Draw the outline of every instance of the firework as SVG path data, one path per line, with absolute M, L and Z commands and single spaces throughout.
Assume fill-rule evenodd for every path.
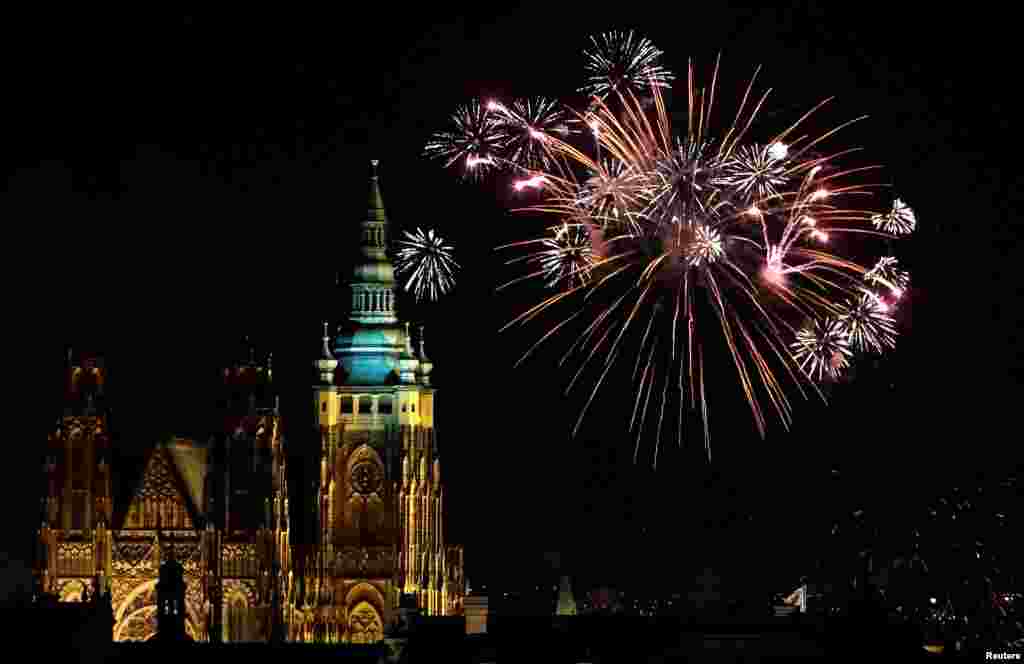
M 895 235 L 909 234 L 915 230 L 916 226 L 916 217 L 912 209 L 901 200 L 897 198 L 894 202 L 891 211 L 885 214 L 877 214 L 872 216 L 872 221 L 876 229 Z
M 813 138 L 797 134 L 802 123 L 826 102 L 811 109 L 791 126 L 763 134 L 761 143 L 748 136 L 768 95 L 754 96 L 752 79 L 731 123 L 717 129 L 714 122 L 716 66 L 710 90 L 698 89 L 691 66 L 686 89 L 690 104 L 684 129 L 675 133 L 660 93 L 670 76 L 655 65 L 660 53 L 647 42 L 620 35 L 606 40 L 591 57 L 591 78 L 586 89 L 598 96 L 616 94 L 615 110 L 599 98 L 582 117 L 597 141 L 595 157 L 555 136 L 545 143 L 553 167 L 515 185 L 537 187 L 544 201 L 527 209 L 561 217 L 556 236 L 514 245 L 542 247 L 530 255 L 545 267 L 511 283 L 537 276 L 566 288 L 524 312 L 505 327 L 535 319 L 545 311 L 568 306 L 568 314 L 557 321 L 526 354 L 572 320 L 585 324 L 563 359 L 578 355 L 582 360 L 569 385 L 570 390 L 591 366 L 596 376 L 573 432 L 623 354 L 635 358 L 633 415 L 638 445 L 645 426 L 655 429 L 655 464 L 666 417 L 676 420 L 681 445 L 685 404 L 698 411 L 703 427 L 705 448 L 711 455 L 704 357 L 722 342 L 761 435 L 765 434 L 767 402 L 787 429 L 792 421 L 786 378 L 805 396 L 805 386 L 821 395 L 816 381 L 836 378 L 851 363 L 855 351 L 878 352 L 893 345 L 896 328 L 875 294 L 865 295 L 864 283 L 899 287 L 907 281 L 891 262 L 870 271 L 827 247 L 846 247 L 875 234 L 913 231 L 913 213 L 899 200 L 881 225 L 875 212 L 857 207 L 872 185 L 853 178 L 874 167 L 844 168 L 837 160 L 850 150 L 811 152 L 846 124 Z M 627 88 L 647 85 L 654 108 Z
M 738 149 L 733 157 L 722 165 L 722 175 L 713 182 L 716 186 L 735 190 L 739 195 L 751 200 L 756 199 L 767 199 L 777 194 L 780 188 L 785 186 L 788 179 L 786 158 L 788 154 L 787 146 L 781 143 L 777 143 L 770 146 L 744 146 Z
M 588 74 L 587 82 L 579 91 L 601 99 L 613 93 L 625 94 L 646 92 L 651 86 L 668 87 L 674 78 L 672 73 L 658 63 L 663 53 L 647 39 L 635 36 L 632 31 L 626 33 L 614 31 L 590 38 L 594 48 L 584 52 Z
M 806 375 L 819 381 L 827 377 L 835 380 L 848 365 L 852 355 L 848 335 L 841 322 L 834 318 L 823 318 L 809 323 L 797 331 L 792 346 L 794 358 Z
M 875 266 L 864 275 L 864 280 L 867 284 L 887 287 L 895 297 L 900 298 L 911 282 L 909 273 L 898 268 L 898 258 L 887 256 L 879 259 Z
M 424 155 L 428 157 L 443 160 L 445 168 L 459 165 L 462 169 L 462 176 L 466 179 L 479 179 L 492 170 L 503 166 L 502 155 L 505 149 L 506 136 L 501 130 L 501 118 L 478 100 L 474 100 L 454 112 L 451 121 L 451 128 L 434 134 L 427 143 L 424 149 Z
M 453 248 L 431 230 L 425 232 L 418 228 L 416 233 L 405 232 L 406 239 L 397 241 L 400 247 L 397 255 L 396 270 L 401 275 L 408 275 L 403 288 L 408 292 L 413 292 L 418 301 L 424 298 L 436 300 L 454 286 L 454 273 L 459 268 L 452 255 Z
M 861 352 L 881 353 L 887 348 L 894 348 L 896 333 L 894 321 L 888 312 L 890 308 L 873 293 L 863 292 L 860 296 L 850 300 L 845 304 L 838 319 L 853 348 Z
M 594 262 L 593 252 L 589 230 L 583 225 L 566 223 L 556 230 L 553 237 L 543 241 L 544 248 L 539 256 L 540 261 L 550 287 L 555 287 L 561 285 L 576 286 L 587 282 Z
M 551 155 L 547 147 L 549 136 L 560 136 L 564 138 L 574 132 L 578 120 L 555 100 L 542 98 L 516 100 L 510 108 L 496 102 L 489 102 L 488 109 L 496 114 L 499 119 L 498 126 L 498 139 L 502 148 L 503 159 L 512 165 L 525 169 L 551 168 Z

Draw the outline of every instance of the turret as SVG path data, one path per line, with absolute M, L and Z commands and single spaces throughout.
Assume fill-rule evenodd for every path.
M 334 376 L 338 365 L 338 361 L 334 356 L 330 348 L 330 339 L 328 333 L 328 321 L 323 321 L 324 331 L 320 352 L 318 359 L 314 361 L 314 366 L 317 370 L 320 382 L 324 385 L 332 385 L 334 382 Z
M 418 382 L 426 386 L 430 386 L 430 376 L 433 370 L 433 364 L 428 358 L 425 351 L 424 326 L 420 325 L 419 330 L 419 356 L 418 354 L 419 363 L 417 371 Z
M 413 351 L 410 332 L 409 331 L 409 323 L 405 323 L 404 346 L 399 362 L 399 379 L 402 384 L 411 384 L 416 382 L 416 378 L 419 362 Z

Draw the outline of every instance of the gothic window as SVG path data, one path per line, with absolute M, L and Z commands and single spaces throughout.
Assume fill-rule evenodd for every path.
M 349 396 L 343 396 L 341 399 L 341 415 L 351 415 L 353 412 L 353 397 Z
M 365 311 L 369 310 L 369 294 L 364 292 L 362 298 L 363 302 L 362 305 L 362 309 Z
M 327 402 L 326 400 L 322 402 L 321 408 L 321 412 L 326 412 L 327 410 Z
M 379 398 L 378 405 L 378 414 L 385 415 L 392 415 L 392 400 L 390 396 L 384 396 Z
M 359 414 L 364 415 L 372 414 L 372 397 L 368 395 L 362 396 L 359 400 Z
M 416 409 L 415 404 L 411 404 L 411 412 L 416 412 Z
M 401 409 L 403 413 L 406 412 L 407 412 L 407 405 L 405 404 L 403 404 Z
M 384 295 L 385 301 L 385 310 L 389 312 L 391 311 L 391 291 L 386 291 Z

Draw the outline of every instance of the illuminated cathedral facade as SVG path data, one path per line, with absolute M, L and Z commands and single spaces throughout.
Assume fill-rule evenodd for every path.
M 444 543 L 444 496 L 434 414 L 435 394 L 421 329 L 416 339 L 396 314 L 394 271 L 387 254 L 389 226 L 375 174 L 371 181 L 368 216 L 360 225 L 360 252 L 349 281 L 352 309 L 332 337 L 327 326 L 313 367 L 312 416 L 319 443 L 318 476 L 303 496 L 290 496 L 286 447 L 270 357 L 258 362 L 254 354 L 223 369 L 222 425 L 205 440 L 175 438 L 160 442 L 148 452 L 136 482 L 118 475 L 125 470 L 112 465 L 112 441 L 104 399 L 106 371 L 101 358 L 67 354 L 65 410 L 50 437 L 42 474 L 44 483 L 35 571 L 38 588 L 66 603 L 107 597 L 114 611 L 114 641 L 146 641 L 157 634 L 158 584 L 162 567 L 170 561 L 184 569 L 185 603 L 166 610 L 183 612 L 186 637 L 196 641 L 274 641 L 363 643 L 380 641 L 401 607 L 412 607 L 427 615 L 460 615 L 465 591 L 462 549 Z M 313 522 L 312 541 L 297 542 L 290 517 L 298 508 Z

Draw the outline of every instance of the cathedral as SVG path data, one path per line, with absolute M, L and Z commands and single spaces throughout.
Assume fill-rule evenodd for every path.
M 43 469 L 44 484 L 35 568 L 37 588 L 65 603 L 108 598 L 114 614 L 114 641 L 146 641 L 157 633 L 158 580 L 165 565 L 181 565 L 185 582 L 184 603 L 166 609 L 184 618 L 184 632 L 191 641 L 368 643 L 379 641 L 406 608 L 437 616 L 460 615 L 465 591 L 462 547 L 445 545 L 444 496 L 434 414 L 435 393 L 421 329 L 416 336 L 397 316 L 394 269 L 387 255 L 389 227 L 376 175 L 371 178 L 367 218 L 359 224 L 359 254 L 350 276 L 351 309 L 347 320 L 332 335 L 326 322 L 312 369 L 312 425 L 319 438 L 318 476 L 300 497 L 289 495 L 286 444 L 270 358 L 258 360 L 254 354 L 223 369 L 222 423 L 203 440 L 175 436 L 150 448 L 141 473 L 127 473 L 112 462 L 112 439 L 104 399 L 106 372 L 102 358 L 68 352 L 64 410 L 49 438 Z M 297 543 L 290 516 L 299 510 L 314 524 L 312 541 Z

